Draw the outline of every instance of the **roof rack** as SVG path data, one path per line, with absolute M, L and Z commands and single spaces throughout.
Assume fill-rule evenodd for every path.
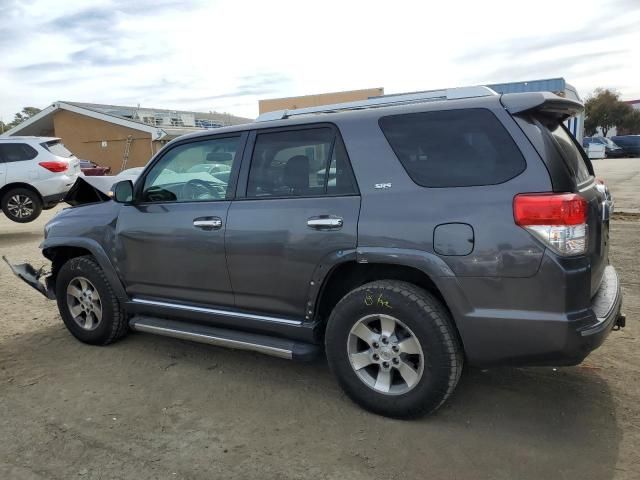
M 356 110 L 388 106 L 410 104 L 442 100 L 448 100 L 498 95 L 495 91 L 485 86 L 473 86 L 471 87 L 464 87 L 443 89 L 404 94 L 395 94 L 369 98 L 365 100 L 318 106 L 289 110 L 280 110 L 264 113 L 258 116 L 255 121 L 259 122 L 284 119 L 300 115 L 323 113 L 329 113 L 348 110 Z

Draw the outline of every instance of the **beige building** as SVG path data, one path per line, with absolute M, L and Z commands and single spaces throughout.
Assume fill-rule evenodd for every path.
M 282 110 L 289 110 L 348 102 L 355 101 L 366 100 L 372 97 L 376 97 L 384 95 L 384 88 L 371 88 L 367 89 L 355 90 L 293 97 L 259 100 L 259 113 L 262 114 L 268 112 Z
M 2 136 L 49 136 L 61 138 L 63 142 L 77 157 L 91 161 L 103 166 L 109 166 L 114 174 L 125 168 L 144 166 L 155 153 L 168 141 L 186 133 L 224 126 L 246 123 L 253 120 L 227 114 L 195 112 L 70 102 L 56 102 L 39 113 L 6 132 Z

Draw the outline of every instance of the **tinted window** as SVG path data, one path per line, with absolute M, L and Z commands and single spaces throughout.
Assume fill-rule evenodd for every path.
M 356 191 L 345 148 L 335 130 L 329 127 L 257 134 L 251 164 L 247 192 L 247 196 L 252 197 L 314 196 L 328 194 L 350 194 Z
M 29 160 L 34 159 L 38 155 L 36 150 L 27 144 L 19 143 L 0 143 L 0 158 L 5 162 L 12 162 Z
M 550 127 L 550 131 L 561 151 L 562 156 L 573 173 L 578 182 L 582 182 L 589 179 L 591 174 L 588 167 L 584 156 L 580 149 L 576 145 L 571 136 L 563 125 L 558 123 Z
M 69 158 L 74 156 L 64 145 L 64 144 L 57 140 L 43 143 L 42 146 L 43 146 L 54 155 L 65 158 Z
M 151 169 L 145 178 L 142 196 L 142 201 L 153 202 L 213 201 L 226 199 L 229 180 L 229 174 L 234 163 L 240 142 L 240 137 L 225 138 L 201 141 L 180 145 L 167 152 Z M 204 165 L 212 168 L 202 167 Z
M 419 185 L 429 187 L 450 187 L 498 184 L 507 181 L 522 172 L 526 166 L 525 160 L 510 136 L 494 115 L 490 111 L 483 109 L 469 109 L 397 115 L 380 118 L 380 126 L 391 146 L 412 180 Z

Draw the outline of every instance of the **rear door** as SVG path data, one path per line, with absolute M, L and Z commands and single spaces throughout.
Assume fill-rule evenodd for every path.
M 4 173 L 0 173 L 3 183 L 12 183 L 17 182 L 30 183 L 38 179 L 42 172 L 48 173 L 46 170 L 42 169 L 34 159 L 38 156 L 38 152 L 34 148 L 27 144 L 18 142 L 14 143 L 3 143 L 0 146 L 0 156 L 3 160 L 3 164 L 0 164 L 0 170 Z
M 253 133 L 249 143 L 239 182 L 239 198 L 234 201 L 229 210 L 226 233 L 226 247 L 229 270 L 237 307 L 244 310 L 300 319 L 307 315 L 307 305 L 313 271 L 334 256 L 355 248 L 357 241 L 357 225 L 360 206 L 360 198 L 344 145 L 336 127 L 328 123 L 294 128 L 261 130 Z

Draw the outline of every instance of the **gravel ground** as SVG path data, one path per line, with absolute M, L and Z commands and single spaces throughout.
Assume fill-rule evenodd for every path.
M 452 399 L 434 416 L 416 421 L 393 421 L 364 412 L 342 395 L 323 360 L 306 364 L 137 333 L 110 347 L 91 347 L 75 341 L 62 325 L 55 305 L 15 279 L 4 265 L 0 270 L 0 479 L 123 479 L 298 478 L 365 479 L 369 478 L 506 479 L 640 479 L 640 328 L 637 321 L 640 313 L 640 218 L 632 215 L 616 217 L 612 225 L 612 263 L 617 267 L 623 284 L 628 325 L 623 331 L 612 333 L 603 346 L 578 367 L 480 370 L 467 368 Z M 14 260 L 42 263 L 37 245 L 50 210 L 33 224 L 19 225 L 0 217 L 0 253 Z

